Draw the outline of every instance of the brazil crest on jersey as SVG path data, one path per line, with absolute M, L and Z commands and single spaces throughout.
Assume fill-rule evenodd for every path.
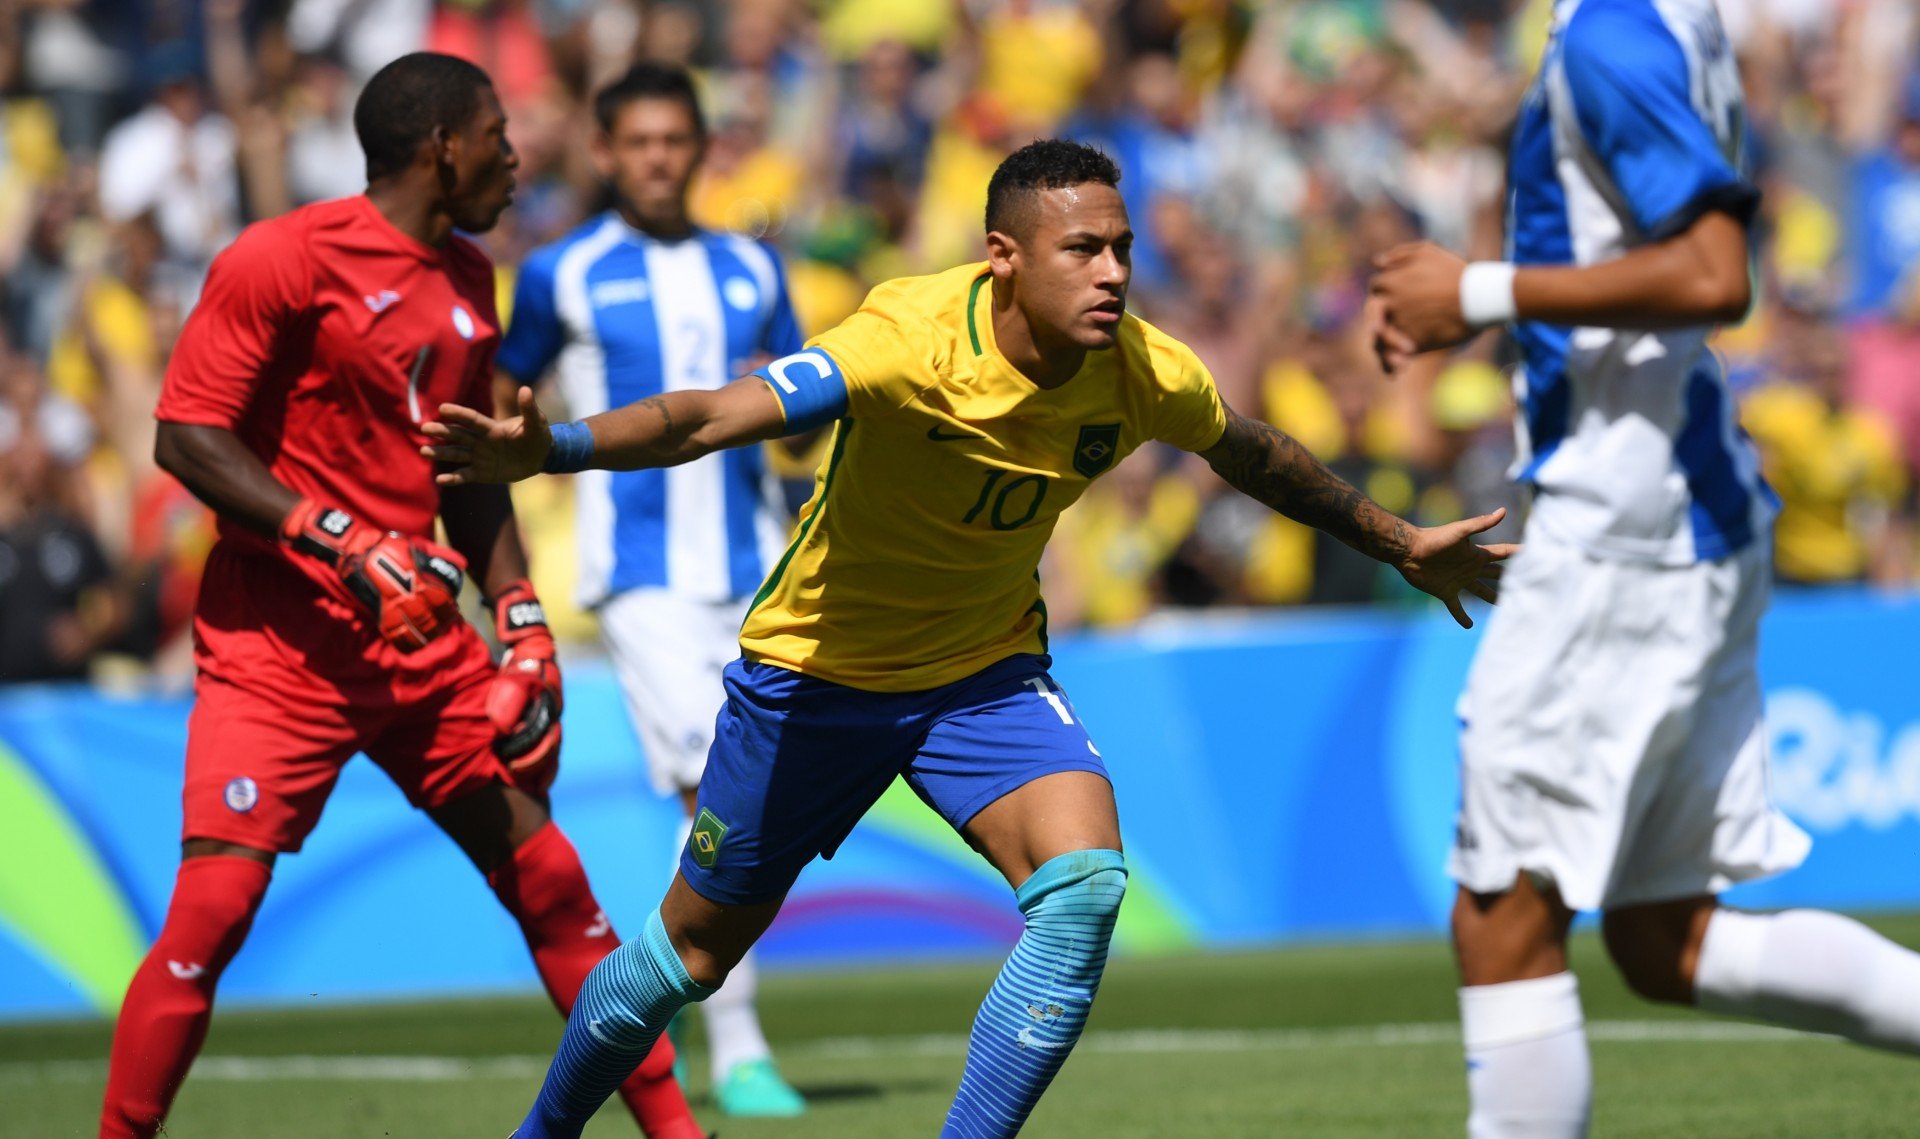
M 740 637 L 744 656 L 852 687 L 877 691 L 918 691 L 954 682 L 1012 654 L 1044 652 L 1046 618 L 1037 575 L 1041 555 L 1058 515 L 1096 478 L 1151 438 L 1197 453 L 1217 443 L 1225 428 L 1225 412 L 1210 374 L 1189 348 L 1130 314 L 1122 319 L 1114 348 L 1088 353 L 1080 372 L 1057 389 L 1038 388 L 999 354 L 993 338 L 991 275 L 984 262 L 930 276 L 896 280 L 876 287 L 853 317 L 757 372 L 781 401 L 791 431 L 835 422 L 832 446 L 791 544 L 755 598 Z

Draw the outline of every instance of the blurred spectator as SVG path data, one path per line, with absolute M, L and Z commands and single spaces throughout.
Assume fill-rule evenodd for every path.
M 832 88 L 795 0 L 735 0 L 726 7 L 723 36 L 724 53 L 717 66 L 707 69 L 703 97 L 711 119 L 726 120 L 737 107 L 764 98 L 768 107 L 768 137 L 774 145 L 803 159 L 810 168 L 821 163 L 836 143 L 835 133 L 821 126 L 837 118 L 832 103 Z M 883 89 L 875 94 L 884 101 L 890 93 L 884 90 L 892 75 L 875 76 Z M 904 60 L 906 82 L 913 80 L 913 60 Z
M 715 125 L 706 160 L 691 191 L 691 210 L 700 225 L 772 238 L 782 235 L 801 200 L 806 171 L 799 155 L 775 145 L 770 135 L 773 91 L 766 77 L 742 77 L 735 85 L 732 104 Z
M 70 152 L 89 155 L 97 152 L 128 79 L 127 37 L 137 25 L 138 8 L 129 0 L 86 0 L 82 2 L 27 4 L 12 0 L 0 9 L 0 18 L 16 28 L 25 25 L 18 34 L 26 87 L 47 97 L 55 107 L 61 143 Z
M 1413 518 L 1422 487 L 1414 470 L 1403 458 L 1370 390 L 1381 381 L 1360 363 L 1358 349 L 1347 337 L 1321 336 L 1320 372 L 1328 378 L 1327 386 L 1340 422 L 1341 439 L 1322 457 L 1332 471 L 1394 514 Z M 1361 604 L 1406 594 L 1397 572 L 1320 530 L 1313 530 L 1312 584 L 1305 600 L 1307 604 Z
M 1909 467 L 1920 470 L 1920 366 L 1920 281 L 1913 272 L 1920 260 L 1920 72 L 1910 76 L 1902 92 L 1900 120 L 1889 143 L 1862 155 L 1854 169 L 1853 227 L 1849 247 L 1853 278 L 1849 309 L 1853 317 L 1853 396 L 1884 414 L 1900 436 Z
M 827 48 L 841 61 L 856 59 L 881 40 L 899 40 L 918 52 L 933 53 L 952 41 L 955 25 L 963 10 L 963 4 L 951 2 L 902 3 L 897 0 L 823 0 L 820 4 L 822 37 Z
M 1199 148 L 1213 160 L 1210 182 L 1200 198 L 1205 212 L 1237 248 L 1269 251 L 1273 255 L 1289 255 L 1298 245 L 1303 212 L 1317 191 L 1315 172 L 1302 145 L 1310 123 L 1316 91 L 1301 75 L 1290 69 L 1266 69 L 1248 52 L 1231 80 L 1216 93 L 1199 131 Z
M 101 213 L 108 222 L 126 222 L 151 212 L 162 238 L 166 256 L 186 267 L 202 273 L 215 254 L 236 236 L 241 222 L 236 166 L 236 137 L 231 122 L 207 107 L 205 92 L 197 73 L 200 55 L 196 46 L 178 41 L 154 52 L 149 65 L 155 93 L 146 106 L 108 132 L 101 157 L 99 190 Z
M 915 216 L 911 267 L 901 266 L 908 272 L 922 272 L 984 257 L 983 209 L 987 184 L 1000 161 L 1026 139 L 994 100 L 975 94 L 963 102 L 936 130 L 928 159 L 927 170 Z
M 1499 252 L 1499 208 L 1504 188 L 1504 158 L 1497 150 L 1465 133 L 1461 127 L 1467 113 L 1462 106 L 1438 100 L 1417 82 L 1402 81 L 1393 96 L 1400 131 L 1411 145 L 1401 160 L 1398 175 L 1393 179 L 1394 195 L 1419 217 L 1427 237 L 1446 247 L 1496 259 Z
M 1147 295 L 1166 288 L 1174 280 L 1165 242 L 1157 222 L 1169 199 L 1192 200 L 1204 188 L 1209 176 L 1208 154 L 1193 135 L 1193 123 L 1197 101 L 1186 86 L 1175 60 L 1165 53 L 1150 53 L 1134 59 L 1125 71 L 1110 69 L 1085 112 L 1068 122 L 1065 134 L 1109 153 L 1124 171 L 1120 190 L 1134 228 L 1134 288 Z
M 46 388 L 42 375 L 31 361 L 0 345 L 0 455 L 31 444 L 46 452 L 56 467 L 71 468 L 85 461 L 94 446 L 97 437 L 92 419 L 76 402 Z
M 1762 450 L 1765 474 L 1783 502 L 1775 529 L 1775 572 L 1782 581 L 1801 584 L 1902 580 L 1911 572 L 1896 513 L 1907 494 L 1908 479 L 1893 432 L 1876 413 L 1845 404 L 1846 339 L 1824 314 L 1786 309 L 1775 318 L 1773 378 L 1744 397 L 1741 421 Z
M 72 283 L 72 305 L 48 356 L 47 373 L 52 389 L 88 407 L 99 407 L 117 380 L 152 381 L 152 390 L 135 392 L 132 404 L 151 403 L 158 395 L 157 383 L 171 338 L 156 327 L 159 317 L 154 306 L 169 301 L 179 303 L 192 286 L 161 263 L 162 241 L 154 215 L 146 212 L 116 227 L 112 241 L 98 264 L 86 265 Z
M 434 7 L 433 0 L 291 0 L 286 17 L 286 35 L 294 51 L 310 54 L 336 52 L 353 77 L 355 89 L 389 61 L 423 46 Z
M 353 101 L 358 89 L 342 61 L 328 51 L 303 54 L 298 60 L 294 86 L 287 112 L 287 180 L 293 206 L 357 194 L 366 184 L 364 160 L 352 122 Z
M 547 45 L 529 0 L 451 0 L 436 7 L 428 24 L 425 49 L 454 55 L 474 61 L 487 71 L 509 116 L 538 98 L 554 79 Z
M 995 104 L 1001 114 L 1017 119 L 1036 135 L 1052 133 L 1073 110 L 1105 62 L 1101 35 L 1080 3 L 1075 0 L 1004 0 L 987 6 L 979 27 L 981 62 L 977 91 Z
M 68 176 L 41 187 L 33 194 L 35 205 L 23 246 L 4 273 L 6 337 L 39 363 L 47 361 L 72 301 L 73 272 L 69 263 L 81 255 L 86 239 L 82 218 L 82 194 L 77 176 Z
M 917 100 L 918 64 L 907 47 L 898 41 L 883 40 L 870 47 L 858 63 L 854 81 L 840 108 L 838 144 L 841 168 L 837 181 L 841 194 L 872 209 L 882 220 L 883 229 L 897 237 L 907 227 L 925 172 L 934 127 Z
M 1460 359 L 1443 370 L 1432 383 L 1430 411 L 1438 445 L 1429 467 L 1438 478 L 1423 491 L 1416 517 L 1426 525 L 1508 509 L 1508 516 L 1480 540 L 1487 542 L 1519 542 L 1522 517 L 1520 492 L 1509 474 L 1515 455 L 1510 387 L 1498 370 L 1482 360 Z
M 0 683 L 83 678 L 95 653 L 115 639 L 125 626 L 127 608 L 104 556 L 90 532 L 61 501 L 64 472 L 35 427 L 19 429 L 0 462 L 0 578 Z
M 1255 402 L 1255 385 L 1275 330 L 1272 322 L 1259 319 L 1256 308 L 1248 303 L 1255 293 L 1250 267 L 1219 235 L 1199 227 L 1182 227 L 1180 247 L 1172 251 L 1172 264 L 1182 288 L 1153 304 L 1149 314 L 1156 325 L 1188 345 L 1206 362 L 1225 401 L 1235 407 L 1252 407 Z

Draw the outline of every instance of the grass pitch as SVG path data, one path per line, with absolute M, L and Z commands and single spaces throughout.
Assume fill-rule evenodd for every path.
M 1086 1036 L 1025 1132 L 1044 1137 L 1381 1137 L 1462 1135 L 1465 1104 L 1450 958 L 1439 941 L 1115 961 L 1109 969 Z M 531 1101 L 560 1027 L 544 1000 L 515 998 L 428 1004 L 227 1011 L 217 1017 L 201 1063 L 179 1099 L 168 1133 L 178 1139 L 306 1139 L 319 1136 L 504 1137 Z M 1574 947 L 1593 1039 L 1598 1137 L 1894 1136 L 1920 1134 L 1920 1069 L 1914 1061 L 1647 1005 L 1624 992 L 1591 936 Z M 959 967 L 772 976 L 763 983 L 762 1012 L 785 1072 L 813 1100 L 809 1116 L 797 1121 L 724 1120 L 708 1101 L 697 1017 L 693 1018 L 691 1096 L 702 1119 L 729 1139 L 936 1135 L 959 1073 L 966 1029 L 998 963 Z M 96 1022 L 0 1028 L 0 1138 L 92 1136 L 110 1027 Z M 587 1129 L 594 1139 L 636 1134 L 617 1102 Z M 1874 924 L 1905 944 L 1920 944 L 1920 916 L 1876 920 Z

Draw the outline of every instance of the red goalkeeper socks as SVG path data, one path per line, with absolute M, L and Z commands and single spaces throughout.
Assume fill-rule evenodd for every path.
M 189 858 L 182 861 L 163 930 L 132 979 L 117 1021 L 101 1122 L 100 1139 L 145 1139 L 155 1135 L 206 1036 L 217 980 L 244 940 L 271 878 L 270 866 L 244 857 L 215 855 Z
M 511 859 L 489 875 L 489 882 L 504 906 L 519 921 L 544 985 L 563 1014 L 570 1011 L 587 973 L 620 942 L 592 893 L 574 847 L 557 825 L 549 824 L 515 849 Z M 705 1139 L 672 1073 L 676 1053 L 665 1034 L 618 1092 L 649 1139 Z

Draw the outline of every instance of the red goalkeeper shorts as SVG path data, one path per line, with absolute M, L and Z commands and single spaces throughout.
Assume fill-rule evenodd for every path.
M 382 641 L 353 606 L 278 552 L 236 550 L 224 541 L 210 556 L 195 617 L 196 699 L 189 721 L 183 796 L 183 838 L 213 839 L 278 852 L 297 852 L 316 823 L 345 763 L 362 751 L 385 771 L 416 808 L 435 808 L 508 777 L 491 750 L 495 732 L 485 713 L 485 699 L 496 670 L 488 648 L 472 627 L 463 623 L 415 654 L 400 654 Z

